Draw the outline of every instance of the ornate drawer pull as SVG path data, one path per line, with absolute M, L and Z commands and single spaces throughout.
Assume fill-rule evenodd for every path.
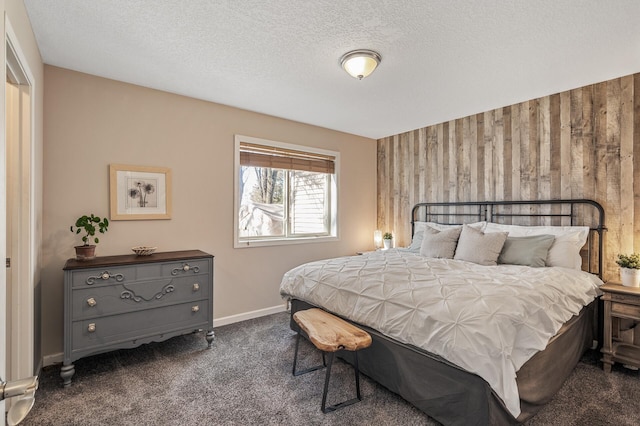
M 176 275 L 180 272 L 184 272 L 193 271 L 193 273 L 199 273 L 199 267 L 197 266 L 191 267 L 188 263 L 184 263 L 181 267 L 172 269 L 171 273 L 172 275 Z
M 194 313 L 199 311 L 199 309 L 200 309 L 198 305 L 193 305 L 191 309 Z
M 117 274 L 113 275 L 108 271 L 104 271 L 104 272 L 97 276 L 91 276 L 87 277 L 86 282 L 87 285 L 91 285 L 95 283 L 96 281 L 100 279 L 105 281 L 108 280 L 112 278 L 116 280 L 118 282 L 120 282 L 124 281 L 124 275 L 122 274 Z
M 192 289 L 194 292 L 199 290 L 200 288 L 199 283 L 194 283 L 192 287 Z
M 96 299 L 92 297 L 88 299 L 87 298 L 87 302 L 88 306 L 93 307 L 97 305 Z
M 172 284 L 167 284 L 158 292 L 149 298 L 142 296 L 137 295 L 134 291 L 129 289 L 124 285 L 125 290 L 121 292 L 120 299 L 129 299 L 139 303 L 143 301 L 149 302 L 150 301 L 160 299 L 166 295 L 173 292 L 175 288 Z
M 88 332 L 92 333 L 96 331 L 96 327 L 95 323 L 90 323 L 87 328 Z

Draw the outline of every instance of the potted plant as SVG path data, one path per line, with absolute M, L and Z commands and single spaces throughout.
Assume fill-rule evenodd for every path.
M 385 232 L 383 236 L 383 240 L 384 248 L 385 250 L 391 248 L 392 244 L 393 235 L 389 232 Z
M 623 285 L 631 287 L 640 287 L 640 254 L 634 253 L 629 255 L 619 254 L 616 262 L 620 267 L 620 273 Z
M 99 243 L 99 238 L 95 236 L 96 231 L 104 234 L 108 229 L 109 222 L 107 218 L 101 218 L 92 214 L 88 215 L 83 215 L 76 220 L 75 224 L 70 227 L 71 232 L 76 234 L 85 233 L 82 237 L 83 245 L 75 246 L 76 254 L 76 258 L 79 260 L 85 260 L 94 258 L 96 245 L 90 244 L 90 242 L 97 244 Z

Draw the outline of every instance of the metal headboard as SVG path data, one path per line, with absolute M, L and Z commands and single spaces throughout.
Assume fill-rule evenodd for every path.
M 603 207 L 596 201 L 585 199 L 573 200 L 543 200 L 521 201 L 482 201 L 418 203 L 412 208 L 411 223 L 412 234 L 413 236 L 416 221 L 423 221 L 447 224 L 461 224 L 479 221 L 525 225 L 542 225 L 589 226 L 590 231 L 587 243 L 588 271 L 596 274 L 602 279 L 603 267 L 603 239 L 605 228 L 605 213 Z M 597 237 L 597 272 L 592 267 L 594 233 Z

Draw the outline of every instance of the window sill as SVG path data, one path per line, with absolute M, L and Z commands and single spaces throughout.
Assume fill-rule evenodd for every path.
M 268 239 L 262 240 L 240 241 L 235 241 L 234 248 L 249 248 L 256 247 L 277 246 L 301 244 L 318 243 L 330 242 L 339 240 L 339 238 L 335 236 L 322 236 L 320 237 L 307 237 L 283 239 Z

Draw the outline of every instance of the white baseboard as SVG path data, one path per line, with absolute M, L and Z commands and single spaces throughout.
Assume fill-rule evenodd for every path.
M 287 311 L 287 303 L 282 304 L 284 305 L 280 305 L 239 314 L 229 316 L 216 319 L 214 319 L 214 328 L 247 320 L 282 312 Z
M 287 303 L 284 304 L 267 308 L 257 310 L 225 317 L 214 319 L 214 328 L 260 317 L 286 311 L 288 307 Z M 63 352 L 54 354 L 43 356 L 43 368 L 55 364 L 59 364 L 63 362 Z
M 58 364 L 62 363 L 64 358 L 64 354 L 62 352 L 54 354 L 43 356 L 43 367 L 46 367 L 51 365 Z

